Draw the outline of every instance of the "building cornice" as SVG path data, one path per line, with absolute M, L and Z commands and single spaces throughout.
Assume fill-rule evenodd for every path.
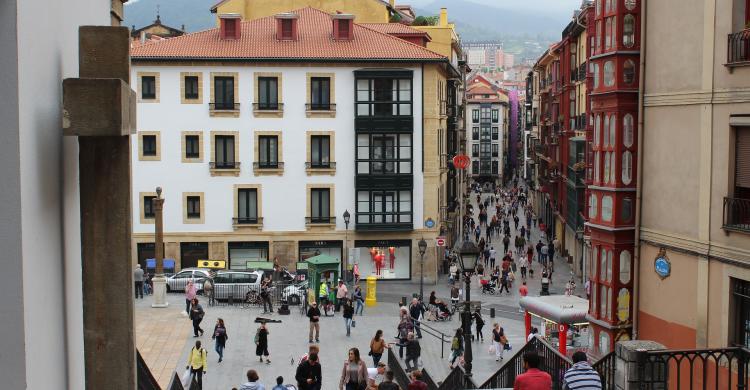
M 703 241 L 695 238 L 657 230 L 642 227 L 640 230 L 640 238 L 642 242 L 658 247 L 662 247 L 690 255 L 700 257 L 706 257 L 730 264 L 745 268 L 750 268 L 750 250 L 712 241 Z
M 745 103 L 750 102 L 750 88 L 732 88 L 730 89 L 700 90 L 681 92 L 654 93 L 644 94 L 644 105 L 647 107 L 689 105 Z

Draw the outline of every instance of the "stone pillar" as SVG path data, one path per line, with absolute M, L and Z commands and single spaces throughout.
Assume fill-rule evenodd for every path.
M 664 380 L 668 375 L 666 366 L 645 364 L 647 359 L 646 352 L 665 349 L 665 346 L 657 342 L 644 340 L 619 341 L 615 346 L 616 361 L 615 362 L 615 390 L 640 390 L 642 380 Z M 655 384 L 648 388 L 656 390 L 665 388 Z

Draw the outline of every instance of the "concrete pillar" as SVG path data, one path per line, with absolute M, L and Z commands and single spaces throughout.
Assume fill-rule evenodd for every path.
M 662 380 L 668 375 L 666 366 L 648 365 L 648 367 L 654 369 L 644 369 L 647 356 L 645 352 L 665 349 L 665 346 L 657 342 L 645 340 L 634 340 L 619 342 L 615 345 L 616 360 L 615 365 L 615 390 L 639 390 L 642 380 L 651 380 L 655 379 Z M 654 384 L 649 388 L 656 390 L 664 388 Z

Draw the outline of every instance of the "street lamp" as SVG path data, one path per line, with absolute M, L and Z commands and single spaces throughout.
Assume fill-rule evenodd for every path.
M 479 249 L 470 239 L 463 242 L 458 254 L 460 265 L 464 275 L 465 285 L 464 289 L 465 293 L 465 301 L 463 310 L 461 314 L 461 318 L 464 340 L 464 366 L 466 377 L 466 388 L 471 388 L 473 385 L 471 381 L 472 361 L 471 336 L 471 318 L 472 316 L 470 302 L 470 290 L 471 276 L 475 269 L 479 254 Z
M 419 252 L 421 261 L 420 264 L 420 287 L 419 300 L 422 301 L 423 299 L 423 282 L 424 276 L 423 272 L 424 262 L 424 257 L 427 247 L 427 243 L 422 237 L 418 243 Z
M 347 285 L 348 261 L 348 228 L 350 221 L 350 213 L 346 209 L 343 215 L 346 231 L 345 229 L 344 256 L 344 262 L 343 260 L 344 267 L 343 272 L 344 280 L 344 284 Z
M 157 196 L 152 201 L 152 205 L 155 217 L 155 252 L 156 274 L 152 280 L 154 289 L 153 294 L 154 300 L 151 307 L 158 308 L 164 308 L 168 306 L 166 299 L 166 278 L 163 269 L 164 246 L 163 241 L 163 208 L 164 200 L 161 196 L 162 192 L 162 187 L 157 187 L 156 192 Z

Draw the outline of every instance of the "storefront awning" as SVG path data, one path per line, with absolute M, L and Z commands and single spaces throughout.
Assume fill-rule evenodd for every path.
M 525 310 L 532 314 L 558 323 L 569 324 L 574 324 L 587 322 L 586 317 L 590 301 L 576 296 L 556 295 L 549 296 L 531 297 L 522 297 L 520 301 L 520 306 Z

